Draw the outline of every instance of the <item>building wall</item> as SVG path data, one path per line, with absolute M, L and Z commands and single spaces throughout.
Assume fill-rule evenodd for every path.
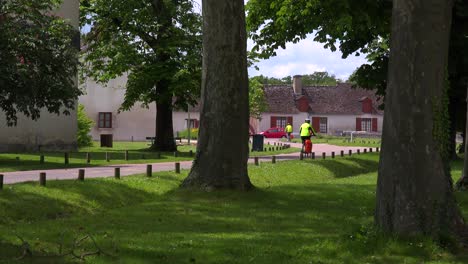
M 325 115 L 318 114 L 314 114 L 310 116 L 312 117 L 327 117 L 328 127 L 328 134 L 335 135 L 343 131 L 356 131 L 356 118 L 377 118 L 377 132 L 381 134 L 383 122 L 383 115 L 373 115 L 369 114 L 357 115 L 343 115 L 323 114 Z
M 49 113 L 45 110 L 41 112 L 41 118 L 36 121 L 31 120 L 23 115 L 18 115 L 18 125 L 15 127 L 7 127 L 5 115 L 0 111 L 0 152 L 23 151 L 54 150 L 71 150 L 76 149 L 77 120 L 76 115 L 76 110 L 70 110 L 71 114 L 67 116 L 63 115 L 58 115 Z M 70 19 L 70 23 L 77 29 L 79 28 L 79 0 L 64 0 L 62 6 L 56 13 L 64 18 Z
M 148 109 L 143 107 L 139 104 L 135 104 L 133 108 L 129 111 L 123 111 L 118 114 L 118 110 L 124 99 L 127 76 L 123 76 L 110 81 L 105 87 L 90 80 L 86 80 L 86 85 L 84 86 L 85 94 L 79 98 L 79 102 L 84 105 L 87 114 L 95 123 L 91 131 L 91 135 L 94 140 L 99 140 L 101 134 L 113 134 L 113 140 L 120 141 L 145 141 L 147 137 L 154 137 L 156 125 L 156 103 L 150 104 Z M 173 124 L 174 136 L 178 131 L 185 130 L 187 126 L 188 113 L 175 111 L 173 114 Z M 99 112 L 112 112 L 112 128 L 99 128 Z M 199 113 L 191 112 L 190 119 L 195 119 L 199 120 Z
M 263 113 L 259 128 L 260 128 L 260 132 L 264 131 L 270 128 L 271 126 L 271 117 L 274 116 L 285 117 L 292 116 L 293 118 L 293 122 L 292 124 L 293 128 L 293 132 L 299 132 L 300 125 L 301 125 L 308 116 L 308 114 L 306 113 L 292 114 L 269 113 Z

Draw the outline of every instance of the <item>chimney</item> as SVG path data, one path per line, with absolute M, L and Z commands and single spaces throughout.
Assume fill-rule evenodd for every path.
M 293 90 L 295 95 L 302 95 L 302 76 L 300 75 L 296 75 L 294 76 L 293 77 Z

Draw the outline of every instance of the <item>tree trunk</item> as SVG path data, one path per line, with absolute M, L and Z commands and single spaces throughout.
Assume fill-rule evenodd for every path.
M 456 150 L 456 143 L 457 123 L 458 101 L 456 97 L 450 94 L 449 99 L 449 107 L 450 127 L 449 125 L 450 130 L 449 135 L 450 135 L 449 142 L 449 156 L 450 160 L 456 160 L 458 157 Z
M 247 171 L 249 128 L 248 83 L 246 52 L 246 33 L 244 4 L 243 0 L 203 0 L 202 8 L 203 16 L 203 64 L 200 124 L 196 157 L 189 175 L 183 182 L 182 187 L 206 190 L 221 189 L 232 189 L 247 190 L 252 188 Z
M 446 91 L 446 71 L 452 4 L 449 0 L 394 0 L 392 22 L 391 49 L 383 131 L 382 148 L 379 169 L 375 218 L 376 224 L 384 231 L 405 235 L 413 235 L 424 234 L 436 237 L 443 233 L 452 233 L 457 226 L 464 224 L 454 199 L 448 162 L 447 139 L 449 132 L 447 126 L 448 112 L 447 107 L 448 101 Z
M 457 181 L 456 185 L 457 189 L 462 190 L 463 188 L 463 190 L 468 188 L 468 178 L 467 174 L 468 168 L 468 159 L 467 155 L 468 151 L 468 144 L 464 143 L 464 164 L 461 178 Z M 468 135 L 468 104 L 467 107 L 467 114 L 466 119 L 467 121 L 465 126 L 464 141 L 465 141 L 466 141 L 466 135 Z M 467 87 L 467 105 L 468 103 L 468 85 Z
M 156 136 L 155 134 L 156 139 L 152 148 L 153 150 L 164 151 L 172 152 L 177 150 L 177 148 L 174 140 L 173 129 L 173 121 L 172 104 L 164 101 L 166 100 L 162 100 L 156 103 L 156 111 L 157 109 L 156 118 Z

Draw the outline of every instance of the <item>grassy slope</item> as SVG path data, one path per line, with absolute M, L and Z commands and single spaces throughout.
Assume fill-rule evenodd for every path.
M 148 143 L 144 142 L 114 142 L 114 148 L 105 148 L 97 147 L 98 143 L 95 142 L 93 147 L 82 148 L 77 152 L 70 152 L 70 165 L 64 165 L 64 154 L 60 152 L 53 152 L 43 153 L 45 156 L 45 164 L 40 164 L 39 161 L 41 153 L 4 153 L 0 153 L 0 172 L 18 171 L 44 169 L 67 168 L 85 167 L 92 166 L 100 166 L 112 164 L 143 163 L 169 162 L 185 160 L 191 160 L 189 153 L 191 149 L 194 153 L 197 146 L 178 146 L 179 155 L 176 159 L 173 153 L 161 153 L 161 158 L 158 159 L 157 153 L 148 150 Z M 251 153 L 251 156 L 256 156 L 273 155 L 281 153 L 299 152 L 298 148 L 291 148 L 286 150 L 266 152 L 257 152 Z M 86 164 L 86 152 L 89 152 L 91 156 L 91 164 Z M 125 150 L 129 150 L 129 161 L 124 161 L 124 154 Z M 105 155 L 106 151 L 110 153 L 110 162 L 106 162 Z M 19 156 L 19 162 L 15 159 Z
M 103 256 L 89 258 L 89 263 L 467 263 L 468 256 L 450 254 L 427 239 L 400 240 L 379 234 L 372 229 L 372 217 L 375 200 L 375 188 L 378 159 L 376 153 L 333 160 L 293 161 L 274 164 L 263 163 L 249 168 L 250 177 L 258 190 L 246 193 L 225 191 L 208 193 L 190 192 L 177 189 L 185 174 L 160 173 L 151 178 L 141 176 L 127 177 L 119 181 L 109 178 L 81 182 L 71 181 L 49 182 L 45 189 L 31 183 L 7 186 L 0 194 L 0 260 L 11 260 L 20 253 L 18 234 L 30 243 L 36 255 L 56 252 L 63 233 L 67 247 L 73 238 L 88 233 L 92 234 L 104 251 L 116 256 L 115 258 Z M 58 263 L 71 262 L 72 258 L 35 258 L 29 263 Z M 465 217 L 468 217 L 468 193 L 458 193 Z M 454 165 L 454 177 L 459 177 L 461 163 Z

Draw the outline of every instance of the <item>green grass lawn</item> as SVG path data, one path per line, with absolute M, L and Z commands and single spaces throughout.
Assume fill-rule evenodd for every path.
M 318 144 L 323 143 L 340 146 L 352 146 L 373 147 L 380 147 L 381 142 L 381 138 L 353 138 L 353 142 L 349 142 L 349 137 L 339 137 L 324 135 L 320 135 L 316 137 L 313 137 L 311 139 L 314 144 Z M 292 142 L 298 143 L 302 142 L 300 138 L 295 138 L 291 140 L 293 141 Z M 284 142 L 288 140 L 282 139 L 283 143 Z
M 94 141 L 94 146 L 82 148 L 76 152 L 70 152 L 70 157 L 68 166 L 64 164 L 64 152 L 24 153 L 0 153 L 0 172 L 6 172 L 45 169 L 68 168 L 99 166 L 114 164 L 125 164 L 167 162 L 190 160 L 194 158 L 190 154 L 191 150 L 194 154 L 196 150 L 196 145 L 186 145 L 178 146 L 178 157 L 175 157 L 173 152 L 163 152 L 159 154 L 148 149 L 149 146 L 147 142 L 114 142 L 114 148 L 98 147 L 99 143 Z M 289 149 L 263 152 L 256 152 L 249 154 L 252 156 L 258 156 L 271 155 L 295 152 L 300 150 L 296 148 Z M 39 161 L 41 154 L 45 155 L 45 163 L 41 165 Z M 91 158 L 91 162 L 87 165 L 86 156 L 89 151 Z M 129 150 L 129 161 L 125 160 L 125 150 Z M 110 161 L 106 162 L 106 152 L 108 152 L 110 157 Z
M 0 263 L 70 263 L 79 261 L 71 257 L 45 257 L 49 255 L 57 255 L 61 244 L 63 252 L 67 252 L 76 239 L 91 235 L 105 255 L 87 257 L 87 263 L 366 263 L 468 263 L 468 256 L 442 248 L 426 238 L 400 239 L 378 233 L 372 227 L 378 157 L 375 153 L 332 160 L 311 160 L 282 162 L 275 164 L 263 163 L 259 166 L 249 166 L 249 173 L 256 190 L 245 193 L 227 191 L 206 193 L 185 191 L 178 188 L 187 171 L 180 174 L 167 172 L 154 174 L 151 179 L 141 175 L 114 179 L 88 179 L 84 182 L 70 181 L 49 181 L 47 187 L 40 187 L 33 182 L 6 186 L 0 193 Z M 21 253 L 21 241 L 18 236 L 29 244 L 34 255 L 42 255 L 31 259 L 15 260 Z M 95 247 L 91 239 L 85 239 L 75 248 L 76 253 L 94 251 Z M 464 215 L 468 217 L 468 193 L 457 193 Z M 461 161 L 453 165 L 454 178 L 460 177 Z

